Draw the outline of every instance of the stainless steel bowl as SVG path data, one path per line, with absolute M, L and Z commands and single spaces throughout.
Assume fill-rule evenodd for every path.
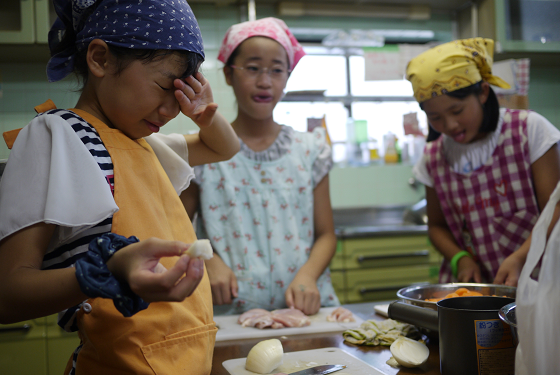
M 503 296 L 512 298 L 516 298 L 516 287 L 495 284 L 473 283 L 448 283 L 444 284 L 426 284 L 414 285 L 400 289 L 396 295 L 406 303 L 437 310 L 436 302 L 425 301 L 426 299 L 433 298 L 439 298 L 443 297 L 459 288 L 465 288 L 469 290 L 479 292 L 485 296 Z
M 504 306 L 499 310 L 498 314 L 501 320 L 508 324 L 511 328 L 512 333 L 514 341 L 517 345 L 518 342 L 517 329 L 516 311 L 516 303 L 514 302 Z

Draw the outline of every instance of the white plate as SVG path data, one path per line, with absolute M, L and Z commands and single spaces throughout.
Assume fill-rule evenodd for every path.
M 333 347 L 326 348 L 284 353 L 283 359 L 283 363 L 270 374 L 275 374 L 279 372 L 290 373 L 303 370 L 314 366 L 330 364 L 339 364 L 347 366 L 345 369 L 333 373 L 333 375 L 384 375 L 386 374 L 378 370 L 361 360 L 339 348 Z M 256 374 L 245 369 L 246 358 L 239 358 L 225 361 L 223 363 L 224 368 L 232 375 L 254 375 Z

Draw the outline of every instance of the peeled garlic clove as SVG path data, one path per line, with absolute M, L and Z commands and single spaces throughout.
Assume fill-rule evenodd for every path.
M 281 342 L 277 339 L 268 339 L 270 340 L 265 340 L 258 343 L 251 349 L 247 357 L 245 368 L 250 371 L 260 374 L 265 374 L 269 373 L 282 364 L 283 360 L 283 348 Z
M 209 239 L 203 239 L 201 240 L 197 240 L 193 243 L 190 246 L 186 252 L 187 255 L 192 258 L 196 258 L 209 259 L 213 257 L 213 251 Z
M 429 350 L 426 345 L 417 341 L 402 336 L 398 338 L 391 344 L 390 349 L 391 353 L 395 359 L 401 366 L 408 367 L 416 367 L 422 365 L 428 360 L 429 354 Z

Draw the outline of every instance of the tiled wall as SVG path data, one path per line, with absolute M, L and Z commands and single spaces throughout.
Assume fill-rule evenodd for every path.
M 0 103 L 0 132 L 22 127 L 27 124 L 34 115 L 33 107 L 50 98 L 61 108 L 70 108 L 74 106 L 79 96 L 77 84 L 71 79 L 56 83 L 47 83 L 44 63 L 2 63 L 0 67 L 1 90 Z M 413 203 L 419 199 L 421 192 L 412 189 L 407 185 L 411 167 L 405 165 L 336 169 L 331 174 L 331 194 L 333 207 L 339 208 Z M 231 25 L 246 19 L 238 7 L 222 5 L 193 4 L 192 8 L 198 19 L 205 44 L 206 60 L 202 67 L 202 71 L 211 83 L 215 100 L 219 105 L 219 109 L 229 120 L 233 120 L 236 114 L 235 99 L 230 88 L 226 85 L 221 69 L 221 64 L 216 60 L 218 49 L 227 28 Z M 431 21 L 412 21 L 364 18 L 284 18 L 289 27 L 297 27 L 379 29 L 428 29 L 434 31 L 438 40 L 445 41 L 453 39 L 453 22 L 447 15 L 433 14 Z M 556 125 L 560 125 L 560 107 L 556 104 L 557 91 L 560 86 L 560 70 L 552 68 L 542 69 L 531 68 L 530 102 L 531 107 L 548 118 Z M 198 128 L 185 116 L 180 115 L 162 129 L 165 133 L 194 131 Z M 262 6 L 257 9 L 257 18 L 276 15 L 273 7 Z M 4 144 L 0 141 L 0 160 L 8 157 L 9 151 Z

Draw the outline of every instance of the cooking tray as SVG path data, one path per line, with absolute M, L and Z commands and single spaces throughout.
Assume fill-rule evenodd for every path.
M 396 295 L 405 303 L 432 309 L 437 311 L 437 307 L 436 302 L 426 301 L 429 298 L 440 298 L 460 288 L 465 288 L 471 291 L 475 291 L 479 292 L 485 296 L 497 296 L 513 298 L 515 299 L 516 295 L 516 287 L 495 284 L 477 283 L 446 283 L 442 284 L 426 284 L 414 285 L 400 289 Z M 465 298 L 463 297 L 455 297 L 458 298 Z

